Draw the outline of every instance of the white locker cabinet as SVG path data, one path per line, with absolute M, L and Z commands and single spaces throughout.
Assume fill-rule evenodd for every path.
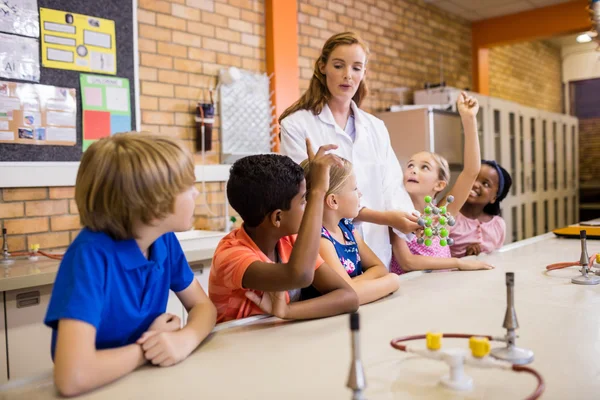
M 505 220 L 507 228 L 506 243 L 524 239 L 545 233 L 550 230 L 577 222 L 579 218 L 578 192 L 579 184 L 578 155 L 578 120 L 570 116 L 527 107 L 516 103 L 471 92 L 480 102 L 480 111 L 478 115 L 481 153 L 482 159 L 493 159 L 499 162 L 511 175 L 513 186 L 501 206 L 502 215 Z M 455 99 L 460 91 L 454 88 L 416 91 L 415 98 L 417 104 L 440 104 L 441 99 Z M 403 137 L 391 138 L 402 143 L 407 139 Z
M 9 373 L 10 380 L 34 377 L 50 372 L 53 366 L 50 347 L 51 343 L 51 330 L 42 323 L 44 319 L 49 302 L 52 289 L 52 284 L 38 287 L 9 291 L 5 292 L 6 328 L 8 349 Z
M 0 386 L 8 381 L 8 364 L 6 342 L 5 310 L 5 302 L 4 300 L 5 294 L 3 291 L 0 295 Z

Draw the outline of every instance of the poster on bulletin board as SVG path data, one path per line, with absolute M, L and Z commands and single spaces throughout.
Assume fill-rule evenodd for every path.
M 4 34 L 0 33 L 0 43 L 3 43 L 0 47 L 0 77 L 8 79 L 16 79 L 37 82 L 40 80 L 39 45 L 38 39 Z
M 130 85 L 128 79 L 84 74 L 80 74 L 80 80 L 82 100 L 83 124 L 83 141 L 82 148 L 84 152 L 95 140 L 121 132 L 131 131 Z
M 0 0 L 0 31 L 19 35 L 39 38 L 39 22 L 38 5 L 37 0 Z
M 53 86 L 0 81 L 0 143 L 35 145 L 47 145 L 74 146 L 76 142 L 76 124 L 77 114 L 76 93 L 75 89 L 57 87 Z
M 94 72 L 115 75 L 117 71 L 115 27 L 115 22 L 111 20 L 62 11 L 44 8 L 40 8 L 42 60 L 43 67 L 89 72 Z

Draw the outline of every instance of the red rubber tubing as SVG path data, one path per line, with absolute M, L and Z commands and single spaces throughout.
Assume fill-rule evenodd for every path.
M 536 400 L 541 396 L 545 389 L 545 384 L 543 379 L 541 375 L 535 370 L 529 367 L 520 365 L 512 365 L 512 369 L 517 372 L 525 372 L 533 375 L 537 380 L 538 384 L 536 390 L 529 396 L 524 399 L 526 400 Z
M 530 367 L 518 365 L 512 365 L 512 369 L 517 372 L 525 372 L 534 375 L 538 383 L 536 389 L 532 394 L 525 398 L 525 400 L 536 400 L 542 395 L 545 389 L 545 384 L 543 379 L 537 371 Z M 400 337 L 392 340 L 390 343 L 393 348 L 403 351 L 406 351 L 406 345 L 400 344 L 402 342 L 422 339 L 426 339 L 426 335 L 416 335 Z M 442 338 L 470 338 L 474 336 L 479 337 L 484 337 L 490 340 L 494 340 L 492 336 L 486 335 L 462 334 L 443 334 Z
M 565 268 L 573 266 L 579 266 L 581 265 L 579 261 L 575 261 L 577 262 L 564 262 L 551 264 L 546 267 L 547 270 L 553 270 Z M 589 259 L 589 264 L 590 266 L 594 264 L 594 261 L 596 257 L 596 254 L 593 254 Z

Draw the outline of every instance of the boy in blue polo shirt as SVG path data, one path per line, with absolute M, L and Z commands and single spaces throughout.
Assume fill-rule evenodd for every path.
M 147 362 L 162 366 L 170 366 L 186 358 L 211 331 L 215 324 L 216 310 L 193 275 L 174 232 L 191 229 L 196 195 L 193 157 L 180 143 L 170 138 L 138 133 L 125 133 L 102 139 L 91 145 L 83 155 L 76 180 L 75 197 L 83 229 L 67 250 L 58 271 L 45 321 L 52 330 L 52 354 L 54 361 L 54 379 L 57 389 L 64 395 L 76 395 L 100 386 L 119 378 Z M 189 313 L 187 325 L 181 329 L 179 318 L 165 313 L 170 288 L 174 291 Z

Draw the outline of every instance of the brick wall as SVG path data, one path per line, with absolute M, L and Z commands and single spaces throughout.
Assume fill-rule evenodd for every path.
M 495 47 L 490 50 L 490 95 L 519 103 L 528 106 L 559 113 L 563 112 L 562 87 L 562 62 L 560 49 L 547 41 L 537 41 L 505 46 Z
M 142 129 L 179 137 L 194 151 L 195 129 L 193 119 L 196 101 L 208 100 L 208 89 L 215 86 L 219 69 L 234 66 L 263 73 L 266 69 L 265 59 L 264 0 L 138 0 L 138 15 Z M 9 231 L 8 247 L 13 251 L 27 250 L 31 244 L 40 244 L 42 249 L 62 250 L 73 240 L 80 228 L 73 188 L 49 188 L 0 189 L 0 225 Z M 224 183 L 206 183 L 206 197 L 210 212 L 201 194 L 197 201 L 195 227 L 199 229 L 223 230 L 225 207 Z M 207 152 L 204 162 L 208 164 L 219 163 L 220 147 L 217 116 L 213 135 L 212 152 Z M 202 161 L 199 152 L 196 156 L 197 165 Z
M 443 56 L 444 79 L 448 85 L 463 88 L 471 86 L 471 30 L 469 22 L 439 9 L 420 0 L 299 0 L 299 60 L 301 93 L 306 90 L 313 72 L 313 66 L 326 39 L 336 33 L 349 30 L 357 32 L 370 45 L 371 55 L 367 69 L 367 80 L 372 92 L 362 107 L 368 111 L 382 110 L 393 104 L 399 104 L 398 97 L 390 94 L 377 93 L 377 89 L 397 87 L 422 88 L 425 82 L 440 82 L 440 60 Z M 406 102 L 412 102 L 412 93 L 405 97 Z
M 594 119 L 579 119 L 579 142 L 580 144 L 579 151 L 580 184 L 600 184 L 600 164 L 596 156 L 600 151 L 600 118 Z

